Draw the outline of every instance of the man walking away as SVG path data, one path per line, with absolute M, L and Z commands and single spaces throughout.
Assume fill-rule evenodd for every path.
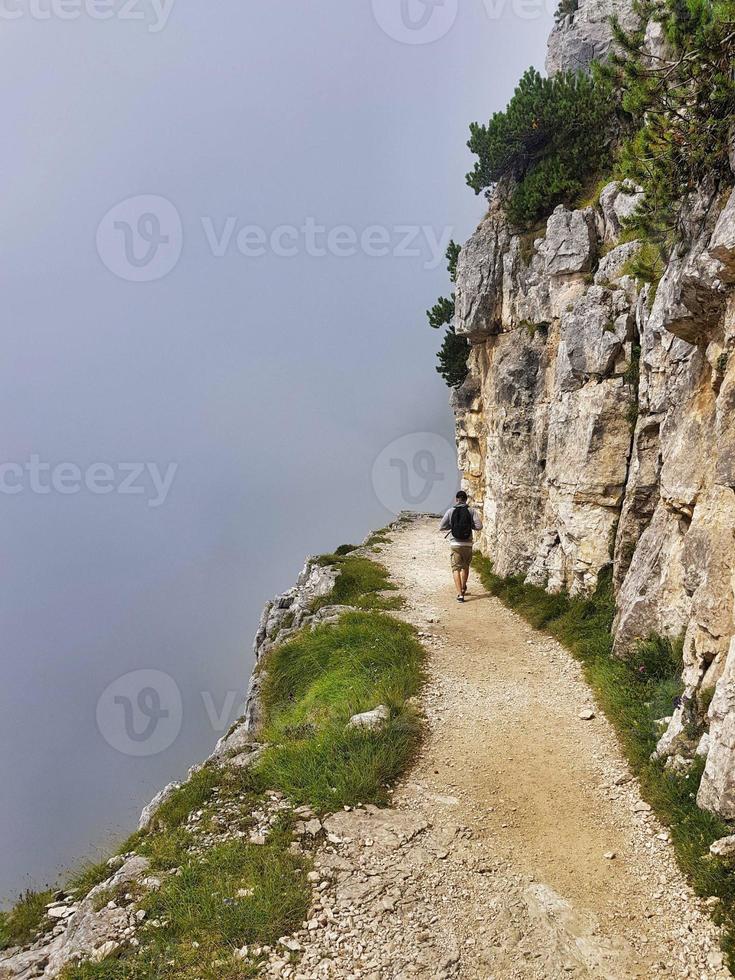
M 473 551 L 473 531 L 482 530 L 482 522 L 476 510 L 468 506 L 466 493 L 461 489 L 456 495 L 456 504 L 445 512 L 439 530 L 449 532 L 451 566 L 454 582 L 457 589 L 457 600 L 464 603 Z

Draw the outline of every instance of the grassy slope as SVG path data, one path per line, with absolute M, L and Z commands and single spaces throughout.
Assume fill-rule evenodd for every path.
M 385 786 L 405 770 L 417 745 L 419 733 L 418 717 L 407 701 L 420 688 L 422 651 L 411 627 L 377 611 L 347 613 L 336 626 L 321 626 L 313 632 L 305 632 L 274 650 L 268 658 L 262 696 L 266 717 L 263 738 L 272 745 L 259 766 L 267 782 L 300 802 L 310 804 L 321 813 L 365 801 L 386 802 Z M 372 709 L 383 703 L 392 713 L 386 728 L 378 732 L 344 729 L 351 715 Z
M 46 906 L 52 899 L 52 891 L 39 892 L 27 891 L 19 900 L 13 909 L 6 913 L 0 913 L 0 950 L 19 945 L 23 945 L 31 942 L 45 916 Z
M 673 699 L 681 693 L 681 646 L 654 636 L 642 643 L 627 662 L 612 656 L 612 622 L 615 611 L 610 580 L 603 576 L 597 591 L 590 599 L 572 599 L 567 594 L 551 595 L 540 588 L 524 584 L 521 576 L 502 578 L 493 573 L 491 560 L 479 555 L 474 561 L 484 586 L 535 627 L 548 632 L 568 648 L 583 665 L 585 676 L 614 728 L 623 749 L 641 785 L 642 793 L 662 822 L 669 826 L 677 860 L 699 896 L 718 896 L 721 900 L 715 915 L 726 926 L 726 948 L 732 969 L 735 965 L 735 876 L 726 865 L 709 857 L 709 844 L 730 832 L 726 824 L 717 817 L 698 808 L 695 799 L 703 768 L 699 760 L 686 776 L 665 770 L 662 762 L 650 758 L 661 730 L 655 720 L 672 713 Z
M 383 595 L 393 588 L 382 565 L 346 551 L 322 559 L 325 564 L 338 564 L 341 574 L 332 593 L 319 604 L 353 604 L 361 611 L 344 615 L 337 624 L 304 630 L 270 652 L 262 664 L 266 741 L 273 743 L 254 770 L 228 770 L 206 765 L 160 807 L 152 831 L 132 835 L 119 850 L 147 855 L 163 882 L 160 890 L 137 897 L 130 907 L 146 910 L 146 925 L 137 933 L 142 946 L 99 964 L 72 964 L 63 971 L 62 980 L 228 980 L 240 980 L 257 974 L 258 956 L 244 962 L 232 956 L 237 948 L 276 944 L 280 937 L 300 927 L 310 903 L 309 856 L 292 852 L 291 815 L 282 816 L 264 846 L 231 839 L 202 849 L 189 816 L 195 811 L 205 811 L 195 826 L 213 830 L 224 809 L 241 830 L 253 824 L 252 810 L 264 804 L 266 789 L 280 789 L 297 803 L 309 803 L 320 812 L 332 811 L 346 803 L 386 802 L 388 784 L 405 770 L 417 746 L 420 733 L 418 717 L 407 700 L 421 688 L 423 654 L 413 629 L 380 611 L 400 605 L 398 597 Z M 44 922 L 48 893 L 26 896 L 11 913 L 0 917 L 0 948 L 30 942 Z M 379 732 L 345 731 L 345 723 L 354 712 L 372 709 L 383 702 L 392 712 L 388 724 Z M 111 874 L 105 861 L 83 869 L 69 885 L 80 897 Z M 128 904 L 124 896 L 105 893 L 100 898 L 101 906 L 111 899 Z

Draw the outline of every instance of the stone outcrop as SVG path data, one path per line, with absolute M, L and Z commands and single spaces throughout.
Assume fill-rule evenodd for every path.
M 80 901 L 73 901 L 72 896 L 64 896 L 48 913 L 57 923 L 52 933 L 27 950 L 11 950 L 5 954 L 0 954 L 0 980 L 29 980 L 40 977 L 51 979 L 58 977 L 67 963 L 84 960 L 98 962 L 112 955 L 125 943 L 130 942 L 144 917 L 115 902 L 112 897 L 127 888 L 136 888 L 141 895 L 160 887 L 160 880 L 148 874 L 149 860 L 138 855 L 132 854 L 111 862 L 110 877 L 90 890 Z
M 460 254 L 457 269 L 455 330 L 471 342 L 468 379 L 453 395 L 459 463 L 465 486 L 484 513 L 481 543 L 500 575 L 517 574 L 552 591 L 589 594 L 610 569 L 616 598 L 615 653 L 625 657 L 637 642 L 653 633 L 684 640 L 684 693 L 660 742 L 658 754 L 688 760 L 706 753 L 706 766 L 699 794 L 699 804 L 735 819 L 735 537 L 735 189 L 703 185 L 684 202 L 683 235 L 656 287 L 631 276 L 632 262 L 642 243 L 621 240 L 624 224 L 641 201 L 641 189 L 628 182 L 610 182 L 595 205 L 579 209 L 557 206 L 533 243 L 512 232 L 498 199 Z M 611 36 L 606 16 L 615 12 L 631 28 L 633 15 L 624 0 L 582 0 L 577 11 L 556 26 L 549 43 L 548 71 L 582 67 L 610 50 Z M 645 37 L 652 53 L 665 42 L 653 26 Z
M 552 31 L 548 44 L 546 68 L 548 74 L 552 75 L 562 70 L 578 70 L 587 68 L 593 60 L 602 60 L 609 54 L 613 40 L 609 18 L 613 15 L 618 17 L 626 30 L 631 30 L 638 26 L 638 20 L 628 0 L 582 0 L 574 12 L 563 17 Z

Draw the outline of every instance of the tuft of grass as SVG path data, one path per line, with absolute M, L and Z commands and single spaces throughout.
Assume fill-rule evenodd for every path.
M 549 324 L 547 321 L 535 322 L 524 319 L 519 322 L 518 327 L 528 332 L 529 336 L 532 338 L 538 333 L 544 339 L 548 338 Z
M 589 207 L 599 207 L 601 194 L 605 187 L 613 181 L 615 177 L 608 175 L 604 177 L 595 174 L 591 174 L 573 202 L 573 207 L 580 210 Z M 572 1 L 576 4 L 576 0 Z
M 332 591 L 315 602 L 314 611 L 326 605 L 339 604 L 349 605 L 364 609 L 396 609 L 401 607 L 403 601 L 397 596 L 387 597 L 381 593 L 388 591 L 396 591 L 396 587 L 391 583 L 386 567 L 366 557 L 352 554 L 343 555 L 333 554 L 321 556 L 319 560 L 322 564 L 335 566 L 340 573 Z
M 735 964 L 735 876 L 726 864 L 709 856 L 709 844 L 730 832 L 726 824 L 714 814 L 698 809 L 696 795 L 704 763 L 697 759 L 685 775 L 665 770 L 663 761 L 650 759 L 660 733 L 655 721 L 663 715 L 670 714 L 681 691 L 681 642 L 653 636 L 641 642 L 627 661 L 612 655 L 612 624 L 615 611 L 610 566 L 602 572 L 597 590 L 588 598 L 572 598 L 565 594 L 550 595 L 540 588 L 525 584 L 520 576 L 505 578 L 495 575 L 488 557 L 478 555 L 474 560 L 484 586 L 533 625 L 553 635 L 581 662 L 586 678 L 603 710 L 613 725 L 622 748 L 640 783 L 642 793 L 661 821 L 669 826 L 677 860 L 698 895 L 720 897 L 717 917 L 726 934 L 723 946 L 733 968 Z
M 93 888 L 110 877 L 113 873 L 105 860 L 97 862 L 86 864 L 75 874 L 71 877 L 67 885 L 67 889 L 75 892 L 81 896 L 85 895 Z
M 350 544 L 343 544 L 338 546 L 335 550 L 334 554 L 340 556 L 346 555 L 356 550 L 359 546 Z
M 161 805 L 156 813 L 154 826 L 163 827 L 170 831 L 180 827 L 186 820 L 191 812 L 204 806 L 210 799 L 214 790 L 220 785 L 222 775 L 215 766 L 205 765 L 191 776 L 189 780 L 180 787 Z
M 263 739 L 271 745 L 258 766 L 264 781 L 322 812 L 361 802 L 385 802 L 387 786 L 405 770 L 418 744 L 420 725 L 415 711 L 405 702 L 421 688 L 423 652 L 412 627 L 380 612 L 368 611 L 345 614 L 337 624 L 302 633 L 267 654 L 261 697 L 265 714 Z M 377 732 L 344 729 L 351 716 L 374 708 L 381 703 L 390 709 L 390 721 Z
M 366 540 L 363 547 L 371 547 L 380 544 L 388 543 L 391 541 L 390 534 L 390 527 L 388 526 L 372 533 Z
M 535 253 L 535 248 L 534 243 L 536 239 L 545 237 L 546 228 L 546 220 L 538 223 L 531 229 L 522 233 L 519 237 L 519 255 L 523 264 L 529 265 Z
M 52 891 L 37 892 L 28 890 L 19 899 L 15 906 L 8 912 L 0 914 L 0 950 L 31 943 L 46 920 L 46 905 L 52 901 L 53 895 Z

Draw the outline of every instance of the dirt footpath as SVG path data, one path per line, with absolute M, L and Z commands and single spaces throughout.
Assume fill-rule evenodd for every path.
M 595 704 L 578 665 L 559 644 L 531 628 L 471 579 L 467 602 L 458 604 L 450 578 L 448 548 L 436 521 L 422 518 L 401 527 L 379 554 L 407 602 L 400 615 L 417 626 L 430 653 L 430 682 L 423 701 L 431 729 L 415 769 L 394 795 L 395 811 L 357 810 L 330 818 L 330 844 L 317 860 L 326 928 L 317 930 L 299 970 L 302 976 L 351 978 L 461 977 L 467 980 L 570 977 L 585 978 L 730 977 L 722 962 L 715 926 L 678 871 L 668 837 L 638 793 L 609 724 L 598 712 L 592 720 L 582 720 L 579 713 Z

